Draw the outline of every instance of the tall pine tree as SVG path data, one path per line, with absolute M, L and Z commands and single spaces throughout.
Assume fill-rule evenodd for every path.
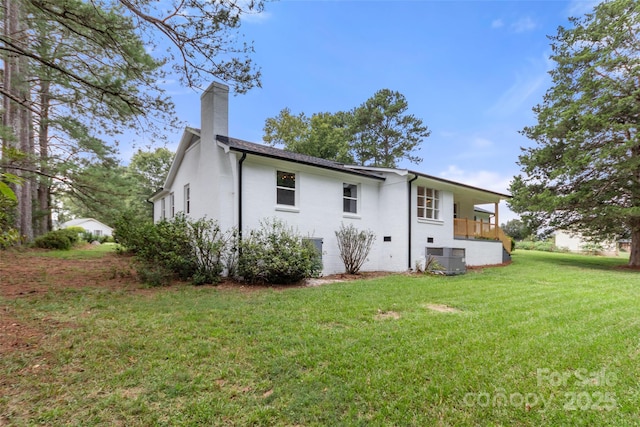
M 559 28 L 557 35 L 551 38 L 553 51 L 552 58 L 556 65 L 551 74 L 553 85 L 547 92 L 542 103 L 534 108 L 538 123 L 523 130 L 523 134 L 538 144 L 532 148 L 525 149 L 519 161 L 523 171 L 511 183 L 512 201 L 511 208 L 537 224 L 576 231 L 584 235 L 602 239 L 614 239 L 620 235 L 630 233 L 632 240 L 629 264 L 640 268 L 640 37 L 640 3 L 634 0 L 614 0 L 602 3 L 584 17 L 571 19 L 572 28 Z
M 53 192 L 62 191 L 90 200 L 101 187 L 87 188 L 88 181 L 79 179 L 81 168 L 113 164 L 114 147 L 104 142 L 105 136 L 111 138 L 126 129 L 143 129 L 157 138 L 163 138 L 165 127 L 175 124 L 173 106 L 163 94 L 164 64 L 169 62 L 186 85 L 197 87 L 217 78 L 232 83 L 238 93 L 259 84 L 259 75 L 249 58 L 253 47 L 238 41 L 237 31 L 242 13 L 261 10 L 262 2 L 241 3 L 200 0 L 177 3 L 172 11 L 154 7 L 146 0 L 3 0 L 4 24 L 0 33 L 0 50 L 4 65 L 3 85 L 0 89 L 4 107 L 0 172 L 24 177 L 14 188 L 18 198 L 16 226 L 27 240 L 42 233 L 51 227 L 51 201 Z M 155 57 L 148 52 L 168 52 Z M 167 49 L 156 49 L 160 43 Z

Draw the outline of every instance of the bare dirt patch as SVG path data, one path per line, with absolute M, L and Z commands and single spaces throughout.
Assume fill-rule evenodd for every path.
M 7 300 L 31 297 L 64 290 L 92 287 L 113 290 L 143 291 L 143 286 L 136 282 L 131 263 L 131 257 L 108 253 L 96 258 L 74 259 L 61 259 L 44 256 L 40 250 L 24 250 L 22 251 L 0 251 L 0 298 Z M 12 351 L 25 351 L 37 347 L 40 341 L 50 330 L 60 326 L 50 319 L 32 320 L 27 321 L 18 319 L 10 308 L 0 304 L 0 354 Z
M 132 289 L 141 287 L 135 280 L 135 275 L 131 266 L 131 257 L 121 255 L 114 253 L 107 253 L 100 257 L 79 259 L 64 259 L 42 256 L 38 256 L 38 251 L 1 251 L 0 256 L 0 295 L 4 298 L 19 298 L 67 289 L 93 287 L 113 290 L 118 289 Z
M 378 309 L 378 311 L 374 318 L 377 320 L 397 320 L 401 318 L 400 314 L 394 311 L 385 311 Z
M 442 304 L 428 304 L 424 305 L 424 307 L 430 310 L 431 310 L 444 313 L 459 313 L 462 311 L 461 310 Z
M 26 324 L 15 317 L 7 307 L 1 307 L 0 311 L 2 314 L 0 317 L 0 355 L 13 351 L 23 351 L 28 350 L 37 346 L 40 340 L 44 335 L 44 331 Z

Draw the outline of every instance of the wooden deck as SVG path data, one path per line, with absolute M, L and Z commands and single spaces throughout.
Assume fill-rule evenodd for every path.
M 454 237 L 460 238 L 494 240 L 501 241 L 507 253 L 511 254 L 511 240 L 503 231 L 499 226 L 485 222 L 477 221 L 466 219 L 460 219 L 456 218 L 454 221 Z

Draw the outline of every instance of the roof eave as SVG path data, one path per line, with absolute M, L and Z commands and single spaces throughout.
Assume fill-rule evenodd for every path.
M 460 187 L 496 196 L 503 200 L 511 199 L 513 197 L 510 195 L 493 191 L 458 182 L 430 175 L 415 171 L 410 170 L 409 173 L 428 179 L 437 181 L 451 185 Z
M 356 175 L 381 181 L 386 179 L 382 176 L 351 169 L 344 167 L 333 167 L 329 165 L 324 165 L 308 161 L 289 158 L 285 156 L 279 156 L 274 154 L 259 152 L 257 151 L 225 144 L 224 142 L 218 141 L 220 143 L 228 147 L 232 151 L 254 155 L 261 157 L 268 158 L 290 162 L 319 168 L 329 170 L 331 170 L 348 174 Z

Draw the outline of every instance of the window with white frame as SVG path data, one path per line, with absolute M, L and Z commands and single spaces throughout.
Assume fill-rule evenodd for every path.
M 439 208 L 440 194 L 439 190 L 418 186 L 417 189 L 417 208 L 418 218 L 438 220 L 439 218 Z
M 346 213 L 357 214 L 358 196 L 358 189 L 357 185 L 345 183 L 343 183 L 343 212 Z
M 281 171 L 277 170 L 277 186 L 276 184 L 277 192 L 277 204 L 282 205 L 295 206 L 295 198 L 296 178 L 296 174 L 292 172 Z
M 169 198 L 169 212 L 170 218 L 173 218 L 175 215 L 175 200 L 174 193 L 170 193 Z
M 162 198 L 161 200 L 160 219 L 165 219 L 166 217 L 166 202 L 165 198 Z
M 184 212 L 187 214 L 191 213 L 190 212 L 190 186 L 191 185 L 187 184 L 184 187 Z

